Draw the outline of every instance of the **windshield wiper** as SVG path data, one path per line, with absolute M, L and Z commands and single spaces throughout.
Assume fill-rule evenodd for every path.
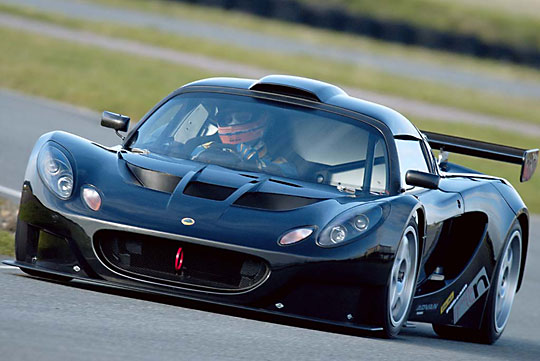
M 146 155 L 150 154 L 150 151 L 148 149 L 132 148 L 131 151 L 133 153 L 139 154 Z
M 340 184 L 339 183 L 336 187 L 336 189 L 340 192 L 349 194 L 353 195 L 357 195 L 356 194 L 357 189 L 353 187 Z

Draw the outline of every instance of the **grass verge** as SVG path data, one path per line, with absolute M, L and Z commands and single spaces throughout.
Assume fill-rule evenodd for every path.
M 85 0 L 113 7 L 136 10 L 172 17 L 180 20 L 197 20 L 251 31 L 251 32 L 277 36 L 287 39 L 291 38 L 305 43 L 322 45 L 347 49 L 361 49 L 365 52 L 382 55 L 394 55 L 413 60 L 419 60 L 444 65 L 450 64 L 474 71 L 498 76 L 525 79 L 540 79 L 540 72 L 529 67 L 506 63 L 463 55 L 428 49 L 421 47 L 402 45 L 377 40 L 361 36 L 328 30 L 315 28 L 303 25 L 262 18 L 241 12 L 173 1 L 153 0 Z
M 141 116 L 166 94 L 173 90 L 179 85 L 209 75 L 194 69 L 145 58 L 121 56 L 111 51 L 103 50 L 88 46 L 75 45 L 46 37 L 23 33 L 6 29 L 0 27 L 0 39 L 11 39 L 0 43 L 0 85 L 98 110 L 109 109 L 131 115 L 136 119 Z M 439 132 L 521 147 L 539 147 L 538 139 L 505 132 L 496 129 L 459 124 L 450 124 L 421 119 L 413 120 L 421 129 Z M 487 173 L 505 177 L 514 184 L 533 212 L 540 213 L 540 200 L 536 192 L 540 187 L 540 174 L 536 175 L 530 182 L 522 184 L 518 182 L 519 167 L 473 158 L 464 158 L 452 155 L 451 160 L 463 159 L 464 165 Z
M 517 0 L 510 2 L 506 0 L 459 0 L 450 2 L 446 0 L 383 0 L 377 1 L 355 0 L 301 0 L 310 3 L 318 2 L 324 7 L 329 7 L 337 5 L 350 11 L 383 19 L 391 19 L 442 30 L 472 34 L 486 40 L 502 40 L 514 45 L 540 46 L 540 25 L 538 21 L 540 17 L 540 5 L 533 0 Z M 254 16 L 246 17 L 244 13 L 231 11 L 227 11 L 227 16 L 223 16 L 224 11 L 218 8 L 193 5 L 185 2 L 181 2 L 157 0 L 87 0 L 87 1 L 183 17 L 202 19 L 213 22 L 249 28 L 257 31 L 266 30 L 266 25 L 276 21 Z M 515 2 L 520 2 L 522 6 L 517 6 Z
M 496 0 L 487 1 L 473 0 L 456 0 L 452 1 L 434 0 L 380 0 L 376 1 L 356 0 L 301 0 L 305 2 L 314 3 L 326 7 L 338 5 L 352 13 L 372 16 L 381 19 L 390 19 L 426 27 L 465 34 L 472 34 L 482 39 L 490 41 L 500 41 L 517 46 L 523 46 L 540 47 L 540 7 L 537 1 L 521 0 L 506 1 Z
M 14 236 L 12 233 L 5 231 L 0 230 L 0 255 L 10 256 L 13 257 L 14 255 Z
M 520 183 L 519 179 L 521 166 L 506 163 L 455 154 L 450 154 L 449 161 L 460 164 L 487 174 L 498 176 L 508 180 L 516 189 L 522 197 L 529 209 L 533 213 L 540 213 L 540 197 L 537 190 L 540 189 L 540 168 L 529 182 Z M 415 123 L 420 129 L 469 138 L 500 144 L 530 149 L 540 147 L 540 140 L 535 137 L 528 137 L 487 127 L 474 126 L 463 124 L 452 124 L 423 119 L 415 119 Z
M 11 213 L 15 211 L 14 206 L 6 201 L 0 198 L 0 255 L 10 256 L 13 257 L 14 255 L 14 234 L 11 232 L 4 229 L 4 227 L 8 229 L 13 229 L 14 225 L 13 222 L 13 218 Z
M 159 100 L 182 84 L 211 75 L 197 69 L 180 66 L 161 61 L 145 58 L 136 58 L 93 47 L 68 43 L 50 38 L 21 32 L 0 27 L 0 47 L 0 86 L 50 98 L 98 110 L 108 109 L 131 115 L 133 119 L 138 119 L 143 115 Z
M 456 88 L 425 81 L 409 79 L 349 64 L 335 62 L 304 56 L 296 56 L 249 50 L 199 39 L 167 34 L 153 29 L 129 27 L 106 23 L 99 23 L 69 19 L 58 15 L 48 14 L 20 7 L 0 5 L 0 10 L 14 14 L 49 22 L 75 29 L 85 30 L 101 34 L 124 38 L 169 48 L 257 66 L 277 72 L 299 75 L 318 79 L 346 86 L 375 90 L 379 92 L 451 106 L 478 112 L 522 120 L 533 123 L 540 123 L 540 102 L 531 99 L 503 96 L 488 91 L 484 92 Z M 510 77 L 521 76 L 540 81 L 540 73 L 530 70 L 521 70 L 514 72 L 513 67 L 497 67 L 497 73 L 505 73 Z M 166 5 L 154 1 L 150 4 Z M 171 8 L 175 9 L 171 3 Z

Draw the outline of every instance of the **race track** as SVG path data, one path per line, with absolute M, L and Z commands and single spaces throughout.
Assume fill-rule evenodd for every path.
M 512 315 L 504 335 L 495 345 L 490 346 L 438 339 L 429 325 L 417 324 L 415 328 L 406 328 L 396 340 L 383 340 L 363 335 L 331 332 L 322 326 L 298 327 L 283 321 L 242 314 L 231 310 L 184 302 L 167 298 L 150 298 L 137 293 L 118 291 L 76 282 L 65 285 L 36 279 L 25 275 L 17 269 L 0 266 L 0 359 L 13 360 L 170 360 L 356 360 L 360 359 L 395 360 L 538 360 L 540 353 L 539 312 L 540 279 L 540 217 L 533 216 L 528 262 L 523 286 L 516 298 Z M 53 129 L 64 129 L 108 145 L 119 143 L 113 131 L 99 127 L 99 114 L 6 91 L 0 91 L 0 143 L 2 147 L 0 154 L 0 189 L 18 190 L 23 178 L 25 164 L 33 144 L 40 134 Z

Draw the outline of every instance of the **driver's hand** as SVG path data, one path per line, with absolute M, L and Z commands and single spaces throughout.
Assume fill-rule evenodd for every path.
M 256 148 L 242 143 L 237 145 L 237 152 L 242 161 L 259 165 L 260 164 L 259 153 L 259 149 Z

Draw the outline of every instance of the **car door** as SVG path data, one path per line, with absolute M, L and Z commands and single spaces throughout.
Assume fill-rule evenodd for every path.
M 405 183 L 405 173 L 409 170 L 416 170 L 434 174 L 438 174 L 438 167 L 429 147 L 423 140 L 410 138 L 397 139 L 396 140 L 400 167 L 402 191 L 413 195 L 422 203 L 425 209 L 425 215 L 427 228 L 425 241 L 423 251 L 424 256 L 428 255 L 432 250 L 441 232 L 444 221 L 462 214 L 464 208 L 461 193 L 451 190 L 456 187 L 450 187 L 451 178 L 441 178 L 438 189 L 429 189 L 418 187 L 410 186 Z

